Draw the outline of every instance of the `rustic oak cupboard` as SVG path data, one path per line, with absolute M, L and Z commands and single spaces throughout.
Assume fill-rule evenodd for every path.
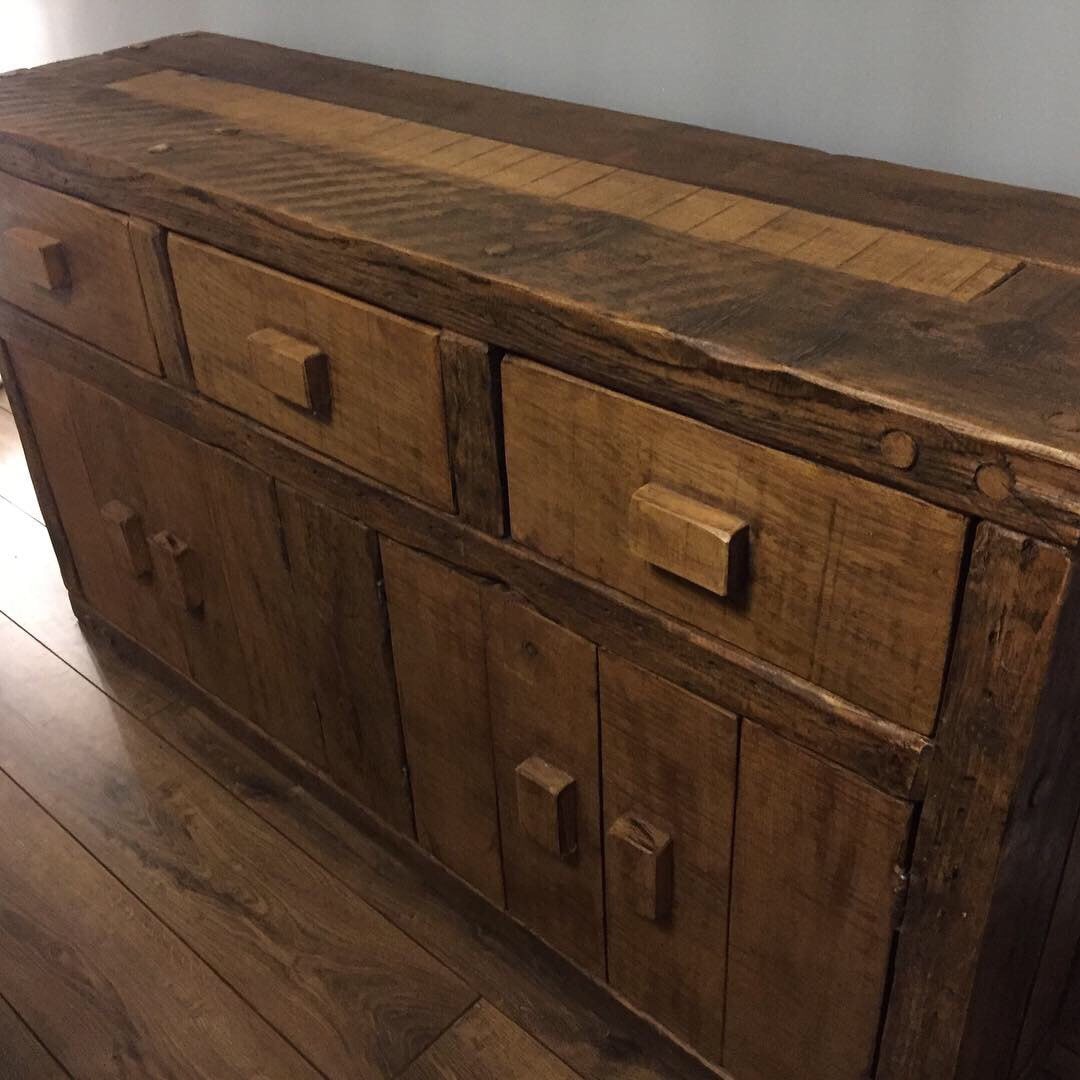
M 0 365 L 75 612 L 184 683 L 218 718 L 347 812 L 373 815 L 735 1080 L 1008 1080 L 1035 1075 L 1052 1035 L 1077 943 L 1075 850 L 1079 613 L 1073 551 L 1080 534 L 1080 417 L 1074 367 L 1080 328 L 1080 205 L 1074 200 L 921 173 L 196 34 L 0 79 Z M 606 1075 L 621 1075 L 627 1048 L 610 1047 Z

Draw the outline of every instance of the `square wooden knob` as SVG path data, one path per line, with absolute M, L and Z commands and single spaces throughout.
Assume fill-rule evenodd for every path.
M 613 879 L 619 892 L 638 915 L 651 921 L 661 921 L 670 915 L 673 903 L 674 881 L 673 844 L 669 833 L 634 814 L 625 814 L 609 828 L 606 854 Z
M 3 256 L 14 274 L 31 284 L 48 291 L 58 291 L 68 288 L 70 284 L 70 273 L 63 245 L 59 239 L 33 229 L 21 227 L 12 227 L 3 232 Z
M 577 795 L 576 782 L 572 776 L 535 755 L 516 766 L 516 784 L 518 820 L 524 832 L 543 848 L 560 857 L 565 857 L 573 853 L 577 846 Z
M 118 564 L 136 578 L 149 576 L 152 571 L 152 564 L 140 514 L 122 501 L 112 499 L 102 507 L 100 511 L 112 551 Z
M 329 358 L 319 347 L 273 328 L 262 328 L 247 337 L 248 355 L 251 379 L 283 400 L 321 417 L 329 416 L 331 393 Z
M 188 544 L 170 532 L 163 531 L 155 534 L 150 541 L 150 550 L 155 576 L 168 600 L 176 606 L 193 614 L 202 612 L 204 601 L 202 574 L 198 557 Z
M 723 597 L 739 591 L 746 583 L 749 558 L 749 525 L 737 517 L 657 483 L 647 483 L 633 493 L 629 510 L 629 535 L 631 552 L 653 565 Z

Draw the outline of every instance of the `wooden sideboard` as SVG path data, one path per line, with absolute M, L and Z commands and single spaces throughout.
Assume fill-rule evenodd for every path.
M 315 790 L 387 824 L 735 1080 L 1014 1080 L 1040 1064 L 1076 953 L 1080 874 L 1068 858 L 1080 803 L 1080 588 L 1072 559 L 1080 528 L 1080 200 L 885 165 L 195 33 L 0 78 L 0 364 L 65 580 L 79 616 L 177 674 L 220 720 L 299 768 Z

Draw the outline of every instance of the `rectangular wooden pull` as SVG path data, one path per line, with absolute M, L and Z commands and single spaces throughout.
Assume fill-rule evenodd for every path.
M 263 328 L 250 334 L 247 339 L 250 373 L 253 380 L 283 400 L 320 416 L 328 416 L 330 409 L 330 382 L 329 357 L 316 346 L 273 328 Z
M 608 830 L 609 842 L 606 854 L 620 892 L 638 915 L 651 921 L 662 921 L 672 912 L 674 885 L 673 843 L 669 833 L 634 814 L 626 814 L 618 819 Z
M 160 531 L 150 538 L 150 551 L 155 575 L 168 599 L 177 606 L 195 615 L 202 611 L 204 602 L 202 573 L 198 557 L 188 544 L 169 531 Z
M 534 755 L 515 767 L 518 819 L 524 832 L 545 849 L 558 856 L 565 857 L 573 853 L 577 846 L 577 789 L 574 777 Z
M 111 500 L 101 508 L 101 513 L 115 558 L 122 567 L 137 578 L 150 575 L 152 571 L 151 558 L 139 513 L 119 500 Z
M 749 526 L 745 521 L 657 483 L 647 483 L 633 493 L 629 510 L 629 538 L 632 552 L 649 563 L 721 596 L 732 595 L 745 585 L 748 570 Z
M 33 229 L 21 227 L 11 227 L 3 233 L 4 260 L 10 265 L 14 274 L 22 278 L 29 283 L 49 291 L 59 291 L 70 286 L 69 268 L 63 245 L 59 239 Z

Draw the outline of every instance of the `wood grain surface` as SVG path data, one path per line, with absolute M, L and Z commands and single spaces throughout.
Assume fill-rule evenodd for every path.
M 227 127 L 208 114 L 148 102 L 66 76 L 27 72 L 0 84 L 0 166 L 27 179 L 43 181 L 364 299 L 642 395 L 746 436 L 799 452 L 1042 536 L 1069 540 L 1078 534 L 1080 434 L 1056 418 L 1070 399 L 1072 351 L 1080 294 L 1075 288 L 1050 310 L 1035 299 L 1020 312 L 982 301 L 964 305 L 739 247 L 683 236 L 602 210 L 559 204 L 428 169 Z M 899 471 L 881 455 L 880 438 L 893 429 L 905 431 L 920 444 L 917 463 Z M 1007 470 L 1011 485 L 998 499 L 972 484 L 977 470 L 988 463 Z
M 267 135 L 297 138 L 333 150 L 374 154 L 401 163 L 468 177 L 502 188 L 608 212 L 715 242 L 726 242 L 964 303 L 988 291 L 1021 268 L 1021 259 L 881 229 L 716 190 L 671 181 L 636 170 L 601 166 L 580 156 L 553 154 L 496 140 L 471 138 L 464 132 L 182 72 L 165 70 L 111 83 L 112 88 L 146 100 L 195 109 Z
M 744 723 L 740 743 L 724 1064 L 741 1080 L 797 1080 L 810 1076 L 824 1080 L 851 1080 L 873 1074 L 882 1009 L 887 994 L 892 948 L 908 860 L 912 806 L 870 789 L 859 780 L 749 723 Z
M 798 459 L 746 443 L 686 419 L 517 359 L 506 362 L 503 380 L 508 478 L 513 538 L 546 555 L 924 734 L 933 731 L 951 630 L 954 599 L 966 535 L 966 522 L 960 517 Z M 644 484 L 661 484 L 749 524 L 749 571 L 746 586 L 722 598 L 677 575 L 679 554 L 668 548 L 649 562 L 638 553 L 631 524 L 633 498 Z
M 402 1075 L 404 1080 L 574 1080 L 578 1075 L 486 1002 L 480 1002 L 460 1019 Z
M 186 1076 L 212 1080 L 258 1076 L 312 1080 L 320 1074 L 259 1016 L 247 1008 L 239 996 L 5 775 L 0 775 L 0 805 L 6 826 L 0 848 L 4 872 L 0 895 L 4 913 L 0 925 L 0 991 L 42 1038 L 64 1067 L 64 1072 L 43 1050 L 3 1041 L 0 1069 L 5 1076 L 29 1080 L 66 1075 L 89 1078 L 131 1075 Z M 2 707 L 4 727 L 27 723 L 7 698 Z M 0 1039 L 10 1021 L 0 1022 Z M 0 629 L 8 646 L 13 636 Z M 10 1016 L 0 1002 L 0 1016 Z
M 582 967 L 602 978 L 605 972 L 597 656 L 595 645 L 545 618 L 505 590 L 489 590 L 484 597 L 487 679 L 494 744 L 506 896 L 509 911 Z M 573 785 L 574 844 L 564 856 L 540 845 L 520 819 L 515 770 L 534 756 L 571 777 Z
M 859 773 L 883 790 L 903 796 L 920 791 L 929 743 L 924 737 L 880 718 L 756 657 L 661 614 L 655 610 L 515 545 L 466 527 L 416 502 L 411 502 L 325 458 L 314 456 L 202 397 L 179 391 L 0 303 L 0 329 L 6 338 L 63 371 L 107 388 L 110 394 L 206 443 L 220 447 L 343 514 L 354 517 L 400 544 L 416 547 L 474 573 L 500 579 L 526 595 L 541 613 L 610 651 L 636 659 L 660 675 L 739 714 L 748 716 Z
M 1050 924 L 1052 904 L 1075 820 L 1075 788 L 1071 768 L 1076 692 L 1077 594 L 1072 560 L 1066 551 L 984 523 L 979 527 L 965 591 L 935 757 L 914 854 L 911 901 L 900 933 L 895 980 L 882 1049 L 881 1080 L 905 1080 L 913 1074 L 995 1077 L 1009 1074 L 1027 1000 Z M 980 1015 L 994 1019 L 967 1042 L 970 1022 Z
M 420 552 L 384 539 L 381 545 L 403 728 L 414 803 L 417 837 L 423 846 L 501 908 L 505 900 L 500 848 L 498 808 L 486 671 L 483 594 L 491 585 Z
M 1019 253 L 1029 258 L 1080 266 L 1075 247 L 1080 236 L 1080 199 L 755 138 L 322 55 L 206 32 L 162 38 L 108 54 L 55 64 L 45 70 L 98 85 L 170 68 L 341 105 L 373 110 L 410 121 L 453 127 L 475 136 L 534 146 L 553 154 L 576 155 L 586 146 L 592 159 L 608 166 L 629 168 L 696 185 L 709 185 L 878 225 Z M 976 217 L 964 209 L 975 204 L 981 212 Z
M 263 734 L 263 751 L 285 769 L 281 773 L 240 745 L 194 709 L 166 707 L 180 680 L 140 652 L 140 666 L 133 667 L 129 642 L 120 647 L 121 633 L 84 637 L 77 626 L 59 635 L 54 628 L 73 618 L 51 557 L 45 528 L 11 505 L 0 532 L 0 611 L 46 633 L 52 650 L 102 692 L 115 695 L 127 686 L 145 688 L 128 700 L 172 744 L 169 753 L 189 758 L 231 793 L 237 809 L 243 804 L 316 859 L 347 886 L 484 992 L 508 1015 L 577 1067 L 583 1077 L 669 1080 L 673 1077 L 702 1078 L 712 1074 L 606 995 L 597 985 L 530 937 L 344 795 L 324 796 L 353 819 L 355 826 L 298 786 L 300 759 L 283 751 L 271 752 Z M 31 1054 L 22 1075 L 53 1077 L 30 1030 L 0 998 L 0 1041 L 6 1054 L 0 1072 Z M 156 1039 L 170 1046 L 174 1029 L 168 1021 L 147 1030 L 139 1049 L 145 1064 L 160 1057 Z M 58 1041 L 78 1061 L 82 1005 L 78 1016 L 62 1013 Z M 271 1055 L 282 1044 L 247 1005 L 240 1003 L 238 1023 L 261 1024 L 270 1037 L 261 1048 Z M 0 683 L 19 676 L 7 665 L 25 662 L 23 650 L 8 648 L 0 653 Z M 291 970 L 284 967 L 273 985 L 287 997 Z M 307 785 L 329 793 L 328 781 L 308 771 Z M 148 808 L 170 794 L 167 786 L 147 796 Z M 114 1074 L 89 1057 L 94 1079 Z M 25 637 L 26 648 L 45 660 L 44 646 Z M 140 930 L 136 926 L 125 939 L 141 952 Z M 77 707 L 82 717 L 91 717 L 90 696 Z M 139 925 L 156 934 L 162 925 L 153 918 Z M 75 601 L 89 627 L 89 609 Z M 242 836 L 247 836 L 246 813 L 239 821 Z M 39 675 L 38 680 L 49 694 L 51 681 Z M 236 937 L 235 949 L 246 948 L 243 938 Z M 171 1004 L 163 991 L 153 999 Z M 117 1069 L 125 1068 L 120 1056 L 113 1057 Z M 0 511 L 6 489 L 0 481 Z M 249 725 L 253 742 L 260 730 Z M 158 683 L 154 671 L 168 678 Z
M 126 217 L 0 173 L 0 234 L 11 228 L 34 228 L 58 241 L 66 270 L 64 287 L 49 292 L 21 276 L 13 258 L 0 259 L 0 296 L 150 371 L 160 373 L 161 365 L 148 317 Z
M 722 1062 L 728 949 L 728 914 L 738 741 L 736 718 L 629 663 L 602 652 L 600 664 L 604 820 L 608 831 L 605 848 L 608 974 L 611 984 L 634 1004 L 654 1016 L 714 1062 Z M 671 837 L 673 880 L 671 911 L 656 919 L 644 918 L 630 882 L 619 872 L 610 829 L 626 813 Z
M 441 1033 L 477 996 L 459 979 L 249 811 L 238 815 L 234 800 L 221 787 L 102 696 L 97 690 L 5 620 L 0 620 L 0 636 L 7 675 L 0 686 L 5 722 L 0 728 L 0 766 L 67 831 L 181 938 L 324 1074 L 343 1078 L 392 1072 L 403 1068 Z

